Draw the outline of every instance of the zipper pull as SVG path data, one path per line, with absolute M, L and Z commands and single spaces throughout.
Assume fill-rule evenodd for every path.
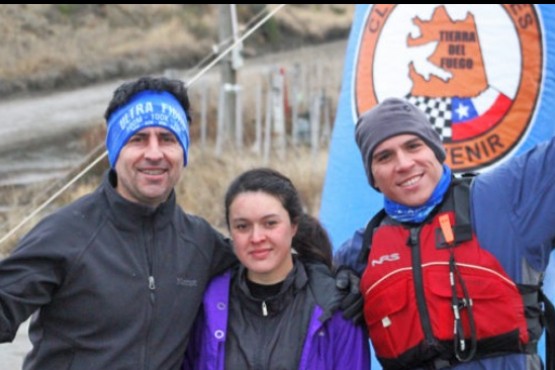
M 262 301 L 261 308 L 262 308 L 262 312 L 263 316 L 268 316 L 268 313 L 267 306 L 265 301 Z
M 148 287 L 150 291 L 150 299 L 152 304 L 156 303 L 155 302 L 155 291 L 156 287 L 155 284 L 155 280 L 153 276 L 149 276 L 148 281 Z
M 414 247 L 418 246 L 418 240 L 419 228 L 415 227 L 411 227 L 413 228 L 410 228 L 410 234 L 407 244 L 410 247 Z

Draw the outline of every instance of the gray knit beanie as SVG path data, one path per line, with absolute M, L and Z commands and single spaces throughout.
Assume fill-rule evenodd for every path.
M 418 136 L 432 149 L 440 163 L 443 163 L 445 159 L 445 151 L 440 137 L 422 111 L 404 99 L 396 98 L 388 98 L 360 116 L 355 128 L 355 138 L 361 154 L 369 183 L 374 189 L 378 190 L 375 186 L 371 168 L 373 151 L 381 142 L 391 137 L 402 134 L 413 134 Z

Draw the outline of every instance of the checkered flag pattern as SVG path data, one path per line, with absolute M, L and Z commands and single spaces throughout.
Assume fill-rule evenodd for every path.
M 440 134 L 442 141 L 451 141 L 452 135 L 452 119 L 451 98 L 446 97 L 436 98 L 421 96 L 415 96 L 407 95 L 405 98 L 410 102 L 423 111 L 427 116 L 436 131 Z

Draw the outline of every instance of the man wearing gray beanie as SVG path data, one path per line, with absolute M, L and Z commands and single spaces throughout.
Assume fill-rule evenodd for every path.
M 360 150 L 370 185 L 375 188 L 371 170 L 372 160 L 372 155 L 376 146 L 388 138 L 401 134 L 413 134 L 418 136 L 431 148 L 439 162 L 443 163 L 445 159 L 445 151 L 439 135 L 434 129 L 423 112 L 413 105 L 403 99 L 395 98 L 390 98 L 385 100 L 380 104 L 368 111 L 360 117 L 356 125 L 355 138 Z
M 552 307 L 542 298 L 541 287 L 555 239 L 555 186 L 555 138 L 550 140 L 477 176 L 456 177 L 445 163 L 446 154 L 439 136 L 423 112 L 405 99 L 387 98 L 359 117 L 355 130 L 355 138 L 360 151 L 369 184 L 384 195 L 383 210 L 378 213 L 335 253 L 336 266 L 357 269 L 361 276 L 360 288 L 364 299 L 364 319 L 377 357 L 384 369 L 426 368 L 441 369 L 455 367 L 459 370 L 482 369 L 538 369 L 544 366 L 536 348 L 544 327 L 544 317 L 553 317 L 553 311 L 541 312 Z M 549 368 L 554 369 L 555 338 L 551 338 L 545 352 Z M 547 320 L 548 332 L 555 333 L 555 322 Z

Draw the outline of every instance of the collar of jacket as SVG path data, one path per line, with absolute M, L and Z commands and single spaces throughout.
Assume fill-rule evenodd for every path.
M 296 293 L 304 287 L 308 282 L 308 277 L 302 263 L 294 259 L 294 266 L 285 279 L 279 293 L 272 297 L 263 300 L 252 296 L 248 287 L 246 280 L 246 269 L 243 265 L 239 266 L 237 274 L 238 281 L 238 285 L 241 295 L 242 305 L 259 316 L 263 316 L 261 306 L 264 301 L 268 312 L 268 316 L 273 316 L 284 310 L 291 302 L 294 298 Z
M 99 191 L 103 192 L 109 210 L 106 214 L 118 228 L 127 229 L 132 230 L 150 223 L 156 228 L 163 227 L 171 221 L 176 210 L 176 202 L 175 191 L 172 191 L 167 201 L 155 208 L 129 201 L 121 196 L 114 187 L 116 179 L 116 175 L 114 171 L 110 169 L 105 174 Z

